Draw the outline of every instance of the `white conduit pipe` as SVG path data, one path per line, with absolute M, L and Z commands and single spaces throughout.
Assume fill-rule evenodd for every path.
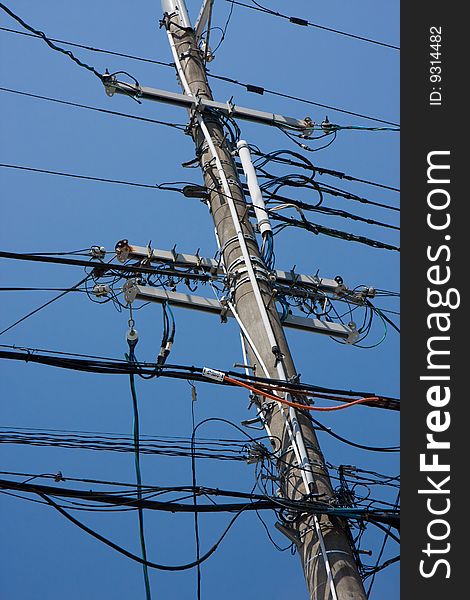
M 268 214 L 266 208 L 260 187 L 258 181 L 255 169 L 253 165 L 249 148 L 247 142 L 244 140 L 240 140 L 237 144 L 238 152 L 247 183 L 254 210 L 258 223 L 261 235 L 263 236 L 266 232 L 272 232 Z

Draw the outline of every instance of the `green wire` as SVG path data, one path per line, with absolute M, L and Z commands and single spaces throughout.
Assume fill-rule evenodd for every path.
M 135 381 L 134 374 L 131 373 L 129 376 L 133 407 L 134 419 L 133 426 L 134 448 L 134 457 L 137 486 L 137 498 L 142 501 L 142 481 L 140 463 L 140 447 L 139 424 L 139 418 L 137 396 L 135 386 Z M 140 540 L 142 559 L 147 563 L 147 555 L 144 532 L 144 520 L 143 511 L 140 506 L 138 509 L 139 529 Z M 147 600 L 151 600 L 151 592 L 147 565 L 143 563 L 143 570 L 146 594 Z M 124 355 L 129 363 L 133 363 L 137 362 L 134 353 L 133 348 L 131 348 L 129 354 Z

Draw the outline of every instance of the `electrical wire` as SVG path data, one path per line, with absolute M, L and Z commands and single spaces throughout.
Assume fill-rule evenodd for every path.
M 97 260 L 91 260 L 87 261 L 79 259 L 71 259 L 60 257 L 56 257 L 31 254 L 0 251 L 0 258 L 15 260 L 37 262 L 51 264 L 55 264 L 79 266 L 93 269 L 100 273 L 104 273 L 111 271 L 112 275 L 117 274 L 128 275 L 142 273 L 140 274 L 176 276 L 202 281 L 207 281 L 211 278 L 206 274 L 183 272 L 167 268 L 161 269 L 140 264 L 114 264 L 104 263 Z
M 142 500 L 142 490 L 141 492 L 142 481 L 140 461 L 140 442 L 139 419 L 138 401 L 136 392 L 134 374 L 130 372 L 129 378 L 133 410 L 133 417 L 134 421 L 133 426 L 134 456 L 135 469 L 137 485 L 137 496 L 138 500 Z M 151 600 L 151 591 L 147 564 L 147 555 L 144 528 L 144 518 L 142 508 L 139 506 L 138 510 L 139 532 L 141 551 L 145 590 L 147 600 Z M 134 364 L 137 362 L 134 352 L 135 344 L 138 341 L 132 338 L 129 333 L 127 337 L 129 352 L 126 356 L 127 361 Z M 130 332 L 134 333 L 134 330 L 131 328 Z
M 191 421 L 192 425 L 191 446 L 191 467 L 192 485 L 194 490 L 193 495 L 194 517 L 194 526 L 196 550 L 197 572 L 197 600 L 201 600 L 201 575 L 200 554 L 200 549 L 199 526 L 197 507 L 197 496 L 196 492 L 197 482 L 196 473 L 195 432 L 197 428 L 195 421 L 195 412 L 194 407 L 197 397 L 197 393 L 194 384 L 188 381 L 192 391 L 191 408 Z
M 296 96 L 265 88 L 259 85 L 244 83 L 230 77 L 209 73 L 208 77 L 229 83 L 236 86 L 243 87 L 245 91 L 262 95 L 267 94 L 281 97 L 305 104 L 322 108 L 365 119 L 398 127 L 398 123 L 343 109 Z M 157 65 L 174 68 L 174 64 L 117 52 L 79 44 L 73 42 L 49 38 L 52 41 L 98 53 L 102 53 Z M 15 34 L 37 38 L 41 36 L 31 34 L 7 28 L 0 27 L 1 30 Z
M 368 599 L 369 598 L 375 581 L 376 574 L 379 569 L 379 563 L 385 549 L 386 543 L 390 534 L 391 526 L 389 525 L 386 533 L 385 533 L 383 541 L 376 562 L 372 576 L 371 581 L 366 593 Z M 400 492 L 398 492 L 394 506 L 395 510 L 398 506 L 400 497 Z M 392 559 L 392 561 L 387 561 L 388 564 L 392 564 L 396 559 Z
M 0 3 L 0 9 L 7 13 L 12 18 L 30 32 L 43 39 L 50 48 L 67 56 L 79 66 L 91 72 L 103 82 L 103 75 L 97 71 L 94 67 L 83 62 L 76 57 L 71 51 L 62 49 L 54 44 L 51 39 L 48 38 L 44 32 L 36 30 L 25 22 L 22 18 L 17 15 L 3 3 Z
M 325 26 L 297 17 L 290 17 L 281 13 L 272 10 L 263 6 L 254 0 L 251 1 L 255 6 L 248 5 L 238 1 L 232 0 L 225 0 L 227 1 L 231 1 L 238 6 L 240 6 L 259 12 L 281 18 L 288 21 L 293 24 L 303 26 L 315 28 L 362 41 L 396 50 L 401 50 L 398 46 L 360 36 Z
M 48 38 L 50 41 L 60 43 L 69 46 L 78 48 L 97 53 L 101 53 L 113 56 L 144 62 L 161 66 L 174 67 L 174 64 L 148 58 L 140 57 L 133 55 L 118 52 L 94 47 L 60 39 Z M 0 27 L 0 30 L 18 35 L 34 38 L 41 38 L 42 36 L 35 34 L 4 27 Z
M 296 402 L 292 402 L 284 398 L 270 394 L 267 392 L 254 387 L 246 383 L 225 375 L 224 379 L 229 382 L 249 390 L 256 394 L 275 401 L 301 410 L 318 411 L 324 412 L 341 410 L 361 403 L 378 401 L 380 399 L 376 397 L 361 398 L 338 406 L 330 407 L 321 407 L 306 405 Z
M 84 180 L 88 180 L 109 183 L 117 184 L 135 187 L 151 189 L 159 189 L 159 185 L 154 183 L 154 185 L 135 182 L 131 182 L 122 180 L 109 179 L 98 177 L 88 176 L 50 170 L 36 168 L 19 165 L 0 163 L 0 167 L 32 172 L 61 176 Z
M 62 368 L 67 368 L 86 372 L 114 374 L 144 373 L 148 374 L 155 373 L 156 363 L 139 363 L 137 369 L 126 361 L 117 359 L 91 360 L 66 358 L 61 356 L 50 356 L 38 354 L 36 349 L 13 346 L 1 345 L 6 348 L 15 348 L 15 352 L 0 350 L 0 358 L 15 360 L 21 360 L 25 362 L 34 362 Z M 201 367 L 178 365 L 163 365 L 160 375 L 169 377 L 223 385 L 238 385 L 243 378 L 262 387 L 267 387 L 272 389 L 281 388 L 295 394 L 314 397 L 329 391 L 333 394 L 343 394 L 354 396 L 368 395 L 363 393 L 344 390 L 336 390 L 302 383 L 298 384 L 280 380 L 244 375 L 238 372 L 229 371 L 225 374 L 237 377 L 237 384 L 233 384 L 227 379 L 217 381 L 204 375 Z M 377 396 L 373 396 L 374 400 L 360 399 L 365 403 L 375 407 L 399 410 L 399 401 L 392 398 Z M 334 399 L 341 401 L 346 399 L 336 395 Z
M 393 447 L 376 447 L 357 443 L 347 439 L 333 431 L 330 428 L 326 427 L 320 422 L 310 416 L 310 420 L 319 428 L 326 433 L 327 433 L 336 439 L 350 446 L 360 449 L 368 451 L 379 452 L 399 452 L 400 450 L 399 446 Z
M 68 293 L 73 291 L 81 285 L 91 277 L 91 275 L 87 275 L 85 278 L 81 279 L 78 283 L 64 291 L 50 300 L 41 305 L 35 309 L 31 311 L 5 328 L 0 332 L 0 336 L 7 332 L 35 314 L 63 297 Z
M 273 230 L 278 233 L 287 227 L 291 226 L 306 230 L 316 235 L 321 234 L 351 242 L 357 242 L 375 248 L 400 252 L 400 247 L 364 236 L 354 234 L 344 231 L 331 228 L 312 222 L 301 216 L 300 220 L 292 217 L 288 217 L 275 213 L 271 215 L 273 220 L 280 221 L 282 224 L 276 226 Z
M 117 434 L 88 434 L 84 432 L 70 432 L 56 433 L 52 431 L 39 431 L 21 428 L 1 427 L 0 432 L 0 444 L 13 444 L 28 445 L 38 447 L 54 447 L 98 451 L 130 453 L 135 453 L 135 446 L 133 438 Z M 245 461 L 247 457 L 247 451 L 245 442 L 240 440 L 202 440 L 191 449 L 191 439 L 181 438 L 153 438 L 147 437 L 139 442 L 139 450 L 140 454 L 167 456 L 172 457 L 190 457 L 192 451 L 195 457 L 202 459 L 241 461 Z
M 141 116 L 124 113 L 78 103 L 40 95 L 36 94 L 4 87 L 0 87 L 0 91 L 34 99 L 38 99 L 72 107 L 84 109 L 110 115 L 123 117 L 148 123 L 165 126 L 183 131 L 185 131 L 186 126 L 182 124 L 177 124 L 153 119 Z
M 105 544 L 127 557 L 147 567 L 165 571 L 183 571 L 193 568 L 208 559 L 217 549 L 238 517 L 240 516 L 245 508 L 240 509 L 230 521 L 228 525 L 219 539 L 199 560 L 181 565 L 164 565 L 144 560 L 140 557 L 128 551 L 124 548 L 113 542 L 87 526 L 71 515 L 46 495 L 41 493 L 39 496 L 66 518 L 81 529 L 99 541 Z
M 224 26 L 222 29 L 222 35 L 217 45 L 212 51 L 213 55 L 219 49 L 225 39 L 227 32 L 232 16 L 234 8 L 234 4 L 233 0 L 228 0 L 231 4 L 230 8 L 229 13 Z M 209 33 L 208 31 L 208 35 L 209 37 Z
M 315 165 L 306 157 L 299 153 L 289 150 L 280 150 L 268 153 L 261 151 L 256 145 L 250 145 L 250 152 L 260 157 L 259 165 L 263 166 L 270 161 L 311 170 L 321 175 L 327 175 L 346 180 L 365 184 L 396 192 L 400 192 L 399 188 L 394 187 L 379 183 L 355 177 L 339 171 Z M 287 158 L 283 158 L 282 155 L 289 155 L 298 159 L 297 161 Z

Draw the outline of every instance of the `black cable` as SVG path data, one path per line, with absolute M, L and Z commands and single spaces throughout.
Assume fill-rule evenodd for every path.
M 399 452 L 401 448 L 397 447 L 377 447 L 369 446 L 353 442 L 345 438 L 334 432 L 329 428 L 325 427 L 322 423 L 310 416 L 310 420 L 318 427 L 323 431 L 342 442 L 353 447 L 369 451 L 380 452 Z
M 271 510 L 281 507 L 281 508 L 314 514 L 327 514 L 349 519 L 366 519 L 374 523 L 389 524 L 398 529 L 399 525 L 399 512 L 395 510 L 373 509 L 351 509 L 331 506 L 321 501 L 279 499 L 274 496 L 258 495 L 244 493 L 230 492 L 226 494 L 236 497 L 249 498 L 249 503 L 239 503 L 201 504 L 197 506 L 197 512 L 211 513 L 230 512 L 239 514 L 244 511 Z M 35 484 L 26 484 L 0 479 L 0 489 L 7 489 L 37 494 L 43 494 L 69 498 L 83 499 L 116 506 L 137 507 L 166 512 L 177 513 L 192 513 L 195 509 L 193 505 L 179 502 L 174 500 L 165 502 L 148 499 L 159 494 L 155 493 L 140 501 L 132 497 L 84 490 L 64 489 Z M 210 492 L 221 496 L 220 490 L 216 489 Z M 188 495 L 184 499 L 192 497 Z M 256 497 L 260 498 L 255 501 Z
M 0 336 L 35 314 L 66 295 L 68 293 L 73 291 L 81 285 L 91 277 L 91 275 L 87 275 L 86 277 L 82 279 L 76 284 L 53 298 L 25 315 L 1 331 L 0 332 Z M 0 5 L 1 8 L 1 2 Z
M 0 258 L 37 262 L 44 263 L 79 266 L 92 269 L 98 273 L 104 273 L 111 271 L 126 275 L 130 275 L 134 273 L 139 273 L 153 275 L 172 275 L 185 278 L 203 281 L 208 281 L 210 277 L 205 274 L 182 272 L 166 268 L 164 269 L 155 268 L 150 266 L 143 266 L 140 264 L 112 264 L 99 262 L 98 260 L 91 260 L 87 261 L 80 259 L 45 256 L 39 256 L 34 254 L 20 253 L 0 251 Z
M 343 179 L 350 181 L 354 181 L 389 190 L 399 192 L 400 189 L 387 185 L 358 178 L 339 171 L 315 165 L 306 157 L 299 153 L 289 150 L 280 150 L 268 153 L 262 152 L 257 146 L 251 145 L 249 150 L 257 156 L 266 160 L 262 161 L 261 167 L 271 161 L 296 167 L 304 168 L 317 172 L 321 175 L 328 175 Z M 295 161 L 291 159 L 282 158 L 283 153 L 299 159 L 299 161 Z
M 140 439 L 139 416 L 138 404 L 135 383 L 134 374 L 130 373 L 129 377 L 132 401 L 134 422 L 133 427 L 134 457 L 137 486 L 137 496 L 138 500 L 142 500 L 142 491 L 141 489 L 142 483 L 140 461 Z M 138 509 L 139 531 L 142 558 L 143 560 L 143 568 L 144 582 L 147 600 L 151 600 L 151 591 L 147 565 L 147 555 L 145 539 L 144 520 L 143 510 L 139 505 Z M 131 363 L 136 363 L 134 350 L 137 339 L 130 338 L 128 333 L 127 341 L 129 346 L 129 353 L 125 358 Z
M 10 10 L 7 6 L 0 2 L 0 8 L 16 21 L 22 25 L 26 29 L 32 33 L 42 38 L 50 48 L 67 56 L 79 66 L 86 69 L 91 72 L 103 82 L 103 75 L 97 71 L 94 67 L 84 63 L 76 57 L 71 51 L 65 50 L 57 46 L 48 38 L 44 32 L 36 30 L 17 15 Z
M 50 41 L 60 43 L 65 45 L 87 50 L 88 51 L 110 55 L 158 65 L 170 67 L 174 68 L 174 63 L 169 63 L 148 58 L 139 57 L 137 56 L 118 52 L 99 48 L 54 38 L 48 38 Z M 37 34 L 34 34 L 3 27 L 0 27 L 0 30 L 11 33 L 34 38 L 43 37 Z
M 373 575 L 374 575 L 378 572 L 399 561 L 400 561 L 400 555 L 398 555 L 386 561 L 381 565 L 375 568 Z
M 195 415 L 194 406 L 197 396 L 194 384 L 188 381 L 192 389 L 191 410 L 192 436 L 191 434 L 191 467 L 192 485 L 194 490 L 193 495 L 194 517 L 194 527 L 196 550 L 197 572 L 197 600 L 201 600 L 201 578 L 200 555 L 200 549 L 199 526 L 197 507 L 197 499 L 196 488 L 197 486 L 196 471 L 195 440 L 195 432 L 197 428 L 195 421 Z
M 142 188 L 153 189 L 158 189 L 158 184 L 153 185 L 134 182 L 130 182 L 122 180 L 118 180 L 89 176 L 68 173 L 49 170 L 9 164 L 0 163 L 0 167 L 16 169 L 25 171 L 41 173 L 73 178 L 78 179 L 95 181 L 118 184 Z
M 302 26 L 307 26 L 331 32 L 340 35 L 360 40 L 369 43 L 397 50 L 401 49 L 397 46 L 393 45 L 361 36 L 313 23 L 304 19 L 295 17 L 290 17 L 281 13 L 274 11 L 263 6 L 254 0 L 251 0 L 255 6 L 248 5 L 234 0 L 225 0 L 228 1 L 233 1 L 234 4 L 259 12 L 272 15 L 289 21 L 291 23 Z
M 397 212 L 401 210 L 397 207 L 382 203 L 375 202 L 345 191 L 330 185 L 323 184 L 321 188 L 323 192 L 328 193 L 332 195 L 342 197 L 346 199 L 353 200 L 361 203 L 368 204 Z
M 229 12 L 229 13 L 224 26 L 222 30 L 222 35 L 220 40 L 216 47 L 212 50 L 213 55 L 218 50 L 225 39 L 228 27 L 232 17 L 234 7 L 234 3 L 233 0 L 229 0 L 230 3 L 231 1 L 231 6 Z
M 277 215 L 271 215 L 273 219 L 280 221 L 286 224 L 280 228 L 287 226 L 294 226 L 306 229 L 315 233 L 319 233 L 342 239 L 349 241 L 354 241 L 377 248 L 399 251 L 398 247 L 365 237 L 325 227 L 315 223 L 311 223 L 305 219 L 301 221 L 288 217 L 276 214 Z M 96 181 L 150 189 L 170 189 L 170 188 L 162 188 L 157 184 L 153 185 L 127 181 L 110 179 L 55 171 L 10 164 L 0 163 L 0 167 L 16 169 L 30 172 L 34 172 L 78 179 Z M 183 193 L 181 189 L 171 188 L 171 190 Z
M 71 290 L 68 288 L 49 288 L 43 287 L 45 288 L 35 287 L 0 287 L 0 291 L 14 292 L 27 291 L 53 292 L 71 291 L 76 292 L 83 292 L 87 291 L 84 289 L 75 289 Z
M 208 77 L 226 82 L 243 88 L 248 92 L 264 95 L 264 93 L 288 99 L 309 105 L 314 106 L 373 121 L 395 126 L 399 126 L 398 123 L 392 122 L 332 106 L 320 103 L 307 99 L 264 88 L 258 85 L 243 83 L 235 79 L 229 77 L 208 73 Z M 120 53 L 108 50 L 91 47 L 66 41 L 49 38 L 54 41 L 95 52 L 118 56 L 130 59 L 174 68 L 174 64 Z M 0 30 L 6 31 L 17 34 L 34 37 L 38 37 L 37 35 L 33 35 L 11 29 L 0 27 Z
M 388 527 L 386 527 L 380 523 L 377 522 L 373 520 L 370 520 L 369 522 L 386 533 L 388 533 L 388 536 L 393 539 L 393 540 L 399 544 L 400 544 L 400 540 L 399 537 L 389 531 L 388 532 Z
M 331 216 L 335 216 L 380 227 L 396 230 L 400 230 L 399 226 L 394 225 L 373 219 L 366 218 L 344 210 L 310 204 L 299 200 L 285 197 L 278 194 L 273 194 L 267 191 L 266 196 L 270 199 L 281 202 L 282 201 L 307 211 L 315 212 Z
M 287 227 L 291 226 L 306 230 L 316 235 L 321 234 L 336 238 L 360 243 L 375 248 L 400 252 L 400 248 L 397 246 L 366 237 L 335 229 L 311 222 L 301 215 L 301 220 L 271 212 L 270 216 L 274 220 L 280 221 L 284 224 L 276 226 L 275 231 L 278 232 Z
M 180 130 L 185 131 L 186 127 L 185 125 L 172 123 L 134 115 L 91 106 L 44 96 L 8 88 L 0 87 L 0 91 L 6 92 L 31 98 L 43 100 L 68 106 L 80 108 L 111 115 L 123 117 L 144 122 L 166 126 Z
M 15 348 L 15 352 L 0 350 L 0 358 L 43 364 L 56 367 L 88 372 L 114 374 L 144 373 L 149 374 L 153 373 L 158 365 L 154 363 L 138 363 L 137 367 L 119 359 L 93 360 L 75 359 L 56 356 L 38 355 L 35 349 L 14 346 L 2 345 L 7 348 Z M 372 401 L 363 405 L 399 410 L 400 402 L 392 398 L 378 396 L 375 394 L 332 389 L 306 384 L 296 384 L 285 381 L 252 376 L 237 372 L 227 371 L 227 375 L 232 375 L 242 379 L 247 379 L 255 383 L 277 385 L 293 392 L 304 393 L 309 391 L 326 393 L 335 394 L 343 393 L 344 395 L 368 397 L 372 396 L 380 398 L 380 401 Z M 202 374 L 202 368 L 193 366 L 175 365 L 164 365 L 159 375 L 163 377 L 169 377 L 218 384 L 214 380 L 210 380 Z M 227 381 L 219 385 L 231 385 Z M 339 401 L 344 401 L 340 396 Z
M 372 577 L 370 584 L 366 593 L 368 599 L 369 598 L 375 579 L 376 574 L 379 569 L 379 563 L 384 551 L 386 543 L 390 533 L 391 525 L 389 525 L 385 534 L 379 554 L 377 558 Z M 400 490 L 397 494 L 396 500 L 394 504 L 394 508 L 397 508 L 399 502 L 400 494 Z
M 243 508 L 231 519 L 228 525 L 219 539 L 198 561 L 176 566 L 164 565 L 144 560 L 138 556 L 128 551 L 85 525 L 78 520 L 58 505 L 50 498 L 44 494 L 40 493 L 38 495 L 44 499 L 47 503 L 58 511 L 66 518 L 88 534 L 122 554 L 128 558 L 148 567 L 165 571 L 181 571 L 190 569 L 205 561 L 215 552 L 233 524 L 245 509 Z

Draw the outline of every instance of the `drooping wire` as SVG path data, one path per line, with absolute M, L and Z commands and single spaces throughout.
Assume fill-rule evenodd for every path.
M 350 446 L 360 449 L 368 451 L 377 452 L 390 452 L 395 453 L 400 451 L 400 446 L 388 447 L 375 447 L 357 443 L 350 440 L 340 435 L 333 431 L 329 428 L 324 426 L 321 422 L 317 420 L 310 415 L 308 417 L 316 426 L 336 439 Z
M 250 145 L 250 149 L 251 153 L 259 157 L 256 163 L 256 167 L 263 167 L 270 161 L 291 166 L 298 167 L 316 172 L 321 175 L 327 175 L 346 180 L 353 181 L 385 189 L 392 191 L 399 192 L 399 188 L 394 187 L 379 183 L 355 177 L 333 169 L 329 169 L 315 165 L 306 157 L 299 153 L 289 150 L 280 150 L 267 153 L 260 150 L 260 148 L 254 145 Z M 283 155 L 292 156 L 295 160 L 291 158 L 284 158 Z
M 122 554 L 128 558 L 139 563 L 158 570 L 169 571 L 182 571 L 191 569 L 208 559 L 218 548 L 220 544 L 226 536 L 230 529 L 238 518 L 246 508 L 245 506 L 240 509 L 229 522 L 222 534 L 216 542 L 198 561 L 194 561 L 181 565 L 163 565 L 149 561 L 145 561 L 140 557 L 132 553 L 90 528 L 67 512 L 49 497 L 42 493 L 38 493 L 39 496 L 66 518 L 88 534 Z
M 234 8 L 234 4 L 233 0 L 229 0 L 231 3 L 229 13 L 224 26 L 221 30 L 222 32 L 221 38 L 218 43 L 216 47 L 212 50 L 213 54 L 220 48 L 225 39 L 227 32 L 232 16 Z
M 197 399 L 197 393 L 195 385 L 188 380 L 188 384 L 190 385 L 192 394 L 191 403 L 191 421 L 192 425 L 191 446 L 191 468 L 193 492 L 194 518 L 194 527 L 196 551 L 197 569 L 197 600 L 201 600 L 201 574 L 200 553 L 199 522 L 197 508 L 197 499 L 196 488 L 197 484 L 196 471 L 196 462 L 195 443 L 196 439 L 195 434 L 197 428 L 195 420 L 195 403 Z
M 130 373 L 129 378 L 133 409 L 133 430 L 134 452 L 134 458 L 137 488 L 137 496 L 138 500 L 142 500 L 142 481 L 140 461 L 140 440 L 138 403 L 135 385 L 134 373 Z M 144 520 L 143 510 L 139 505 L 138 510 L 139 534 L 141 549 L 144 582 L 147 600 L 151 600 L 151 591 L 148 570 L 146 545 L 145 541 Z M 132 315 L 129 321 L 130 328 L 127 337 L 129 352 L 126 356 L 126 360 L 133 365 L 137 362 L 134 350 L 138 340 L 137 334 L 133 326 L 134 325 Z

